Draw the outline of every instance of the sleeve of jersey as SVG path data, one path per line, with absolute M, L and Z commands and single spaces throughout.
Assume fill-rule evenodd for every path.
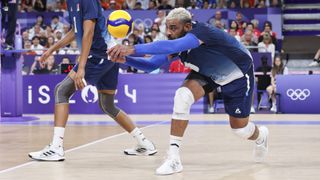
M 147 72 L 151 72 L 157 69 L 167 62 L 168 62 L 168 58 L 167 55 L 155 55 L 149 58 L 138 57 L 126 56 L 126 62 L 125 64 L 144 71 Z
M 221 30 L 213 29 L 215 28 L 209 29 L 211 28 L 203 24 L 199 24 L 197 27 L 192 29 L 189 33 L 194 35 L 197 38 L 203 42 L 208 45 L 211 44 L 211 45 L 216 43 L 220 41 L 219 39 L 223 36 L 223 34 Z
M 162 40 L 151 43 L 135 45 L 135 50 L 136 54 L 172 54 L 184 51 L 198 47 L 200 44 L 199 39 L 198 41 L 197 37 L 190 33 L 187 33 L 184 37 L 173 40 Z
M 83 16 L 84 20 L 88 20 L 97 19 L 98 17 L 98 5 L 96 0 L 82 0 L 82 2 Z

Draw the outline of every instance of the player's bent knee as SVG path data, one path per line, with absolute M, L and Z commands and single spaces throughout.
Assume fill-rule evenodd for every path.
M 107 114 L 114 119 L 116 118 L 120 111 L 120 109 L 119 108 L 115 106 L 114 101 L 114 94 L 99 93 L 99 106 L 103 112 Z
M 68 75 L 64 80 L 57 84 L 55 88 L 55 104 L 69 103 L 69 99 L 73 94 L 76 90 L 74 83 L 74 82 Z
M 191 105 L 195 102 L 193 94 L 189 88 L 185 87 L 179 87 L 181 88 L 177 89 L 175 94 L 174 101 L 174 105 L 172 118 L 178 120 L 188 120 L 189 118 L 190 111 Z
M 249 122 L 245 127 L 241 128 L 236 128 L 238 129 L 232 128 L 232 132 L 237 136 L 244 139 L 248 139 L 249 138 L 254 134 L 255 130 L 255 125 L 251 122 Z

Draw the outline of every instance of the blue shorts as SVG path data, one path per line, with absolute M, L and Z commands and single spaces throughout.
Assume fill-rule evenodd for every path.
M 95 57 L 89 55 L 88 58 L 85 68 L 85 79 L 89 85 L 90 84 L 96 86 L 98 90 L 113 90 L 117 89 L 118 77 L 119 69 L 119 65 L 108 60 L 107 58 L 103 59 Z M 78 64 L 72 69 L 76 72 L 77 72 L 78 68 Z
M 235 80 L 221 87 L 221 91 L 224 102 L 225 110 L 228 115 L 239 118 L 244 118 L 249 116 L 253 97 L 254 81 L 254 77 L 253 68 L 251 67 L 245 75 L 241 78 Z M 216 84 L 211 78 L 193 71 L 185 78 L 188 80 L 194 80 L 198 81 L 207 94 L 221 85 Z

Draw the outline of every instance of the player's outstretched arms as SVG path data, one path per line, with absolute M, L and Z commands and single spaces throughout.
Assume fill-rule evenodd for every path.
M 120 57 L 122 57 L 133 54 L 153 54 L 151 55 L 160 54 L 171 54 L 180 52 L 195 48 L 199 46 L 202 42 L 194 35 L 191 33 L 187 33 L 184 37 L 173 40 L 164 40 L 153 42 L 154 43 L 141 44 L 133 46 L 128 46 L 118 45 L 108 50 L 108 54 L 111 58 L 112 59 L 116 59 Z
M 169 55 L 155 55 L 148 58 L 141 57 L 137 57 L 127 56 L 122 58 L 118 58 L 115 62 L 119 63 L 123 63 L 129 66 L 131 66 L 137 69 L 142 70 L 146 72 L 151 72 L 157 69 L 167 62 L 169 61 L 168 56 Z

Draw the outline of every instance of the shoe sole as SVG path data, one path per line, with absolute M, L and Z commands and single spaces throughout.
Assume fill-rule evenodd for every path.
M 29 157 L 34 160 L 39 161 L 45 161 L 58 162 L 64 161 L 65 159 L 51 160 L 43 159 L 39 159 L 32 157 L 29 153 L 28 155 Z
M 265 156 L 263 158 L 256 160 L 257 159 L 253 160 L 257 163 L 263 163 L 264 162 L 269 150 L 268 137 L 269 139 L 268 135 L 269 137 L 269 132 L 268 128 L 264 127 L 266 130 L 266 135 L 267 133 L 266 137 L 266 141 L 265 139 L 267 145 L 266 148 L 266 152 L 267 152 Z
M 161 176 L 165 176 L 172 175 L 176 173 L 180 173 L 184 170 L 182 168 L 181 170 L 167 174 L 163 174 L 155 173 L 156 175 Z
M 147 154 L 143 153 L 132 154 L 125 151 L 124 152 L 125 155 L 134 156 L 152 156 L 156 154 L 157 152 L 157 150 L 153 150 L 155 151 L 151 151 L 151 152 Z

